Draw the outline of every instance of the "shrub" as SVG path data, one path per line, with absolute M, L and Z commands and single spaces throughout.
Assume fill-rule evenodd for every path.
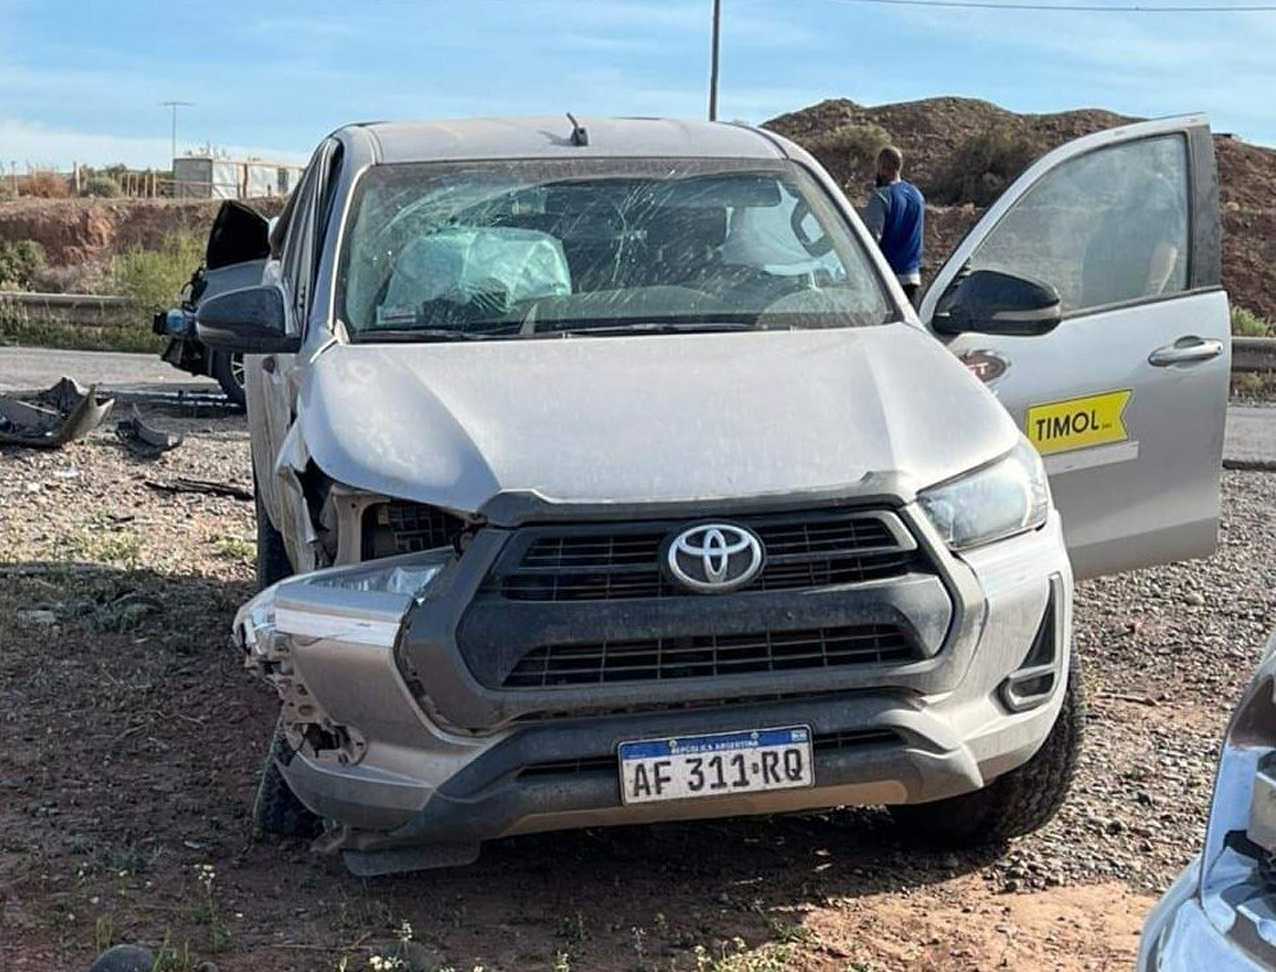
M 1244 307 L 1234 306 L 1231 310 L 1231 333 L 1236 336 L 1249 337 L 1266 337 L 1273 336 L 1272 323 Z
M 122 195 L 121 185 L 113 178 L 107 175 L 93 175 L 85 183 L 80 194 L 85 197 L 106 198 L 115 198 Z
M 27 196 L 43 198 L 64 198 L 70 196 L 70 186 L 67 178 L 55 172 L 49 171 L 39 171 L 30 175 L 20 186 L 20 193 Z
M 117 257 L 113 262 L 111 276 L 117 292 L 130 298 L 149 315 L 177 304 L 182 287 L 189 280 L 194 269 L 203 261 L 204 242 L 191 234 L 174 234 L 165 238 L 158 250 L 147 250 L 135 246 Z
M 892 141 L 890 133 L 875 123 L 857 124 L 848 123 L 801 140 L 804 147 L 815 156 L 843 182 L 857 182 L 871 178 L 875 170 L 878 153 Z
M 972 136 L 958 148 L 937 178 L 932 190 L 938 201 L 954 204 L 971 203 L 981 206 L 988 205 L 1043 152 L 1043 146 L 1030 135 L 1007 126 L 988 129 Z
M 34 274 L 45 265 L 46 257 L 43 246 L 35 240 L 6 241 L 0 240 L 0 289 L 27 289 Z

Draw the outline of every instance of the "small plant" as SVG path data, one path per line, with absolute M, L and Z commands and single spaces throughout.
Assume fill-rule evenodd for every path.
M 28 239 L 13 241 L 0 240 L 0 289 L 12 289 L 23 290 L 28 288 L 33 277 L 46 265 L 46 255 L 43 246 L 37 241 Z
M 112 947 L 116 942 L 116 931 L 114 927 L 113 918 L 110 914 L 98 916 L 95 922 L 94 937 L 94 948 L 97 953 L 101 953 Z
M 222 919 L 214 891 L 216 872 L 212 864 L 199 864 L 195 866 L 196 880 L 204 890 L 204 899 L 196 908 L 193 916 L 196 920 L 209 925 L 209 950 L 214 953 L 222 951 L 229 945 L 231 937 L 229 930 Z
M 166 931 L 163 941 L 156 951 L 152 972 L 194 972 L 194 960 L 190 950 L 189 942 L 184 942 L 180 948 L 172 943 L 171 932 Z
M 242 537 L 228 536 L 220 538 L 216 541 L 216 547 L 217 555 L 224 559 L 244 562 L 251 565 L 255 562 L 256 554 L 255 542 Z
M 97 198 L 116 198 L 122 195 L 121 185 L 113 178 L 107 175 L 95 175 L 86 180 L 79 194 L 84 197 Z
M 191 234 L 172 234 L 165 238 L 158 250 L 146 250 L 136 246 L 118 257 L 113 262 L 111 275 L 117 292 L 130 298 L 148 315 L 168 308 L 178 301 L 182 287 L 190 278 L 192 271 L 203 259 L 203 243 Z
M 1269 337 L 1274 335 L 1272 323 L 1248 309 L 1240 306 L 1234 306 L 1231 310 L 1231 333 L 1236 336 L 1247 337 Z

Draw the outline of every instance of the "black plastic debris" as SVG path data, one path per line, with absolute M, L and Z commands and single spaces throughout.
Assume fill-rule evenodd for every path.
M 97 399 L 95 385 L 85 389 L 72 379 L 65 376 L 48 390 L 29 396 L 0 396 L 0 443 L 42 448 L 58 448 L 71 441 L 82 438 L 99 426 L 110 415 L 115 399 Z
M 115 431 L 118 438 L 135 454 L 144 458 L 154 458 L 181 445 L 185 439 L 181 434 L 162 431 L 145 424 L 135 403 L 131 415 L 117 423 Z
M 198 493 L 231 498 L 246 502 L 253 502 L 254 494 L 252 490 L 232 484 L 181 477 L 166 481 L 150 480 L 145 481 L 146 486 L 156 491 L 168 493 Z

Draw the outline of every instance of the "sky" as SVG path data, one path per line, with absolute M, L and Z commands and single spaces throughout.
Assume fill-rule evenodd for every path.
M 210 142 L 234 155 L 303 162 L 324 134 L 349 121 L 512 114 L 705 116 L 711 0 L 402 0 L 242 2 L 0 0 L 0 162 L 71 168 L 71 163 L 166 166 L 170 152 L 169 99 L 194 102 L 178 115 L 178 152 Z M 1039 112 L 1096 106 L 1142 117 L 1207 110 L 1216 128 L 1262 144 L 1275 144 L 1276 13 L 1146 13 L 980 10 L 885 6 L 848 0 L 724 0 L 719 118 L 756 122 L 835 96 L 869 105 L 949 94 L 982 98 L 1014 110 Z

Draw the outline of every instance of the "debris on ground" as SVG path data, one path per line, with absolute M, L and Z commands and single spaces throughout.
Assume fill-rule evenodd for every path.
M 135 454 L 143 458 L 154 458 L 181 445 L 185 437 L 178 433 L 166 432 L 145 424 L 135 403 L 130 416 L 118 422 L 115 431 L 118 438 Z
M 85 389 L 72 379 L 65 376 L 49 389 L 32 396 L 0 395 L 0 444 L 10 444 L 41 448 L 58 448 L 73 440 L 83 438 L 100 425 L 110 413 L 115 399 L 97 399 L 95 385 Z
M 16 611 L 16 619 L 19 625 L 26 626 L 49 626 L 57 624 L 58 620 L 57 616 L 53 611 L 45 609 L 29 609 Z
M 171 480 L 146 480 L 145 485 L 159 492 L 176 493 L 199 493 L 216 496 L 223 496 L 251 503 L 255 499 L 252 490 L 232 484 L 199 479 L 178 477 Z

